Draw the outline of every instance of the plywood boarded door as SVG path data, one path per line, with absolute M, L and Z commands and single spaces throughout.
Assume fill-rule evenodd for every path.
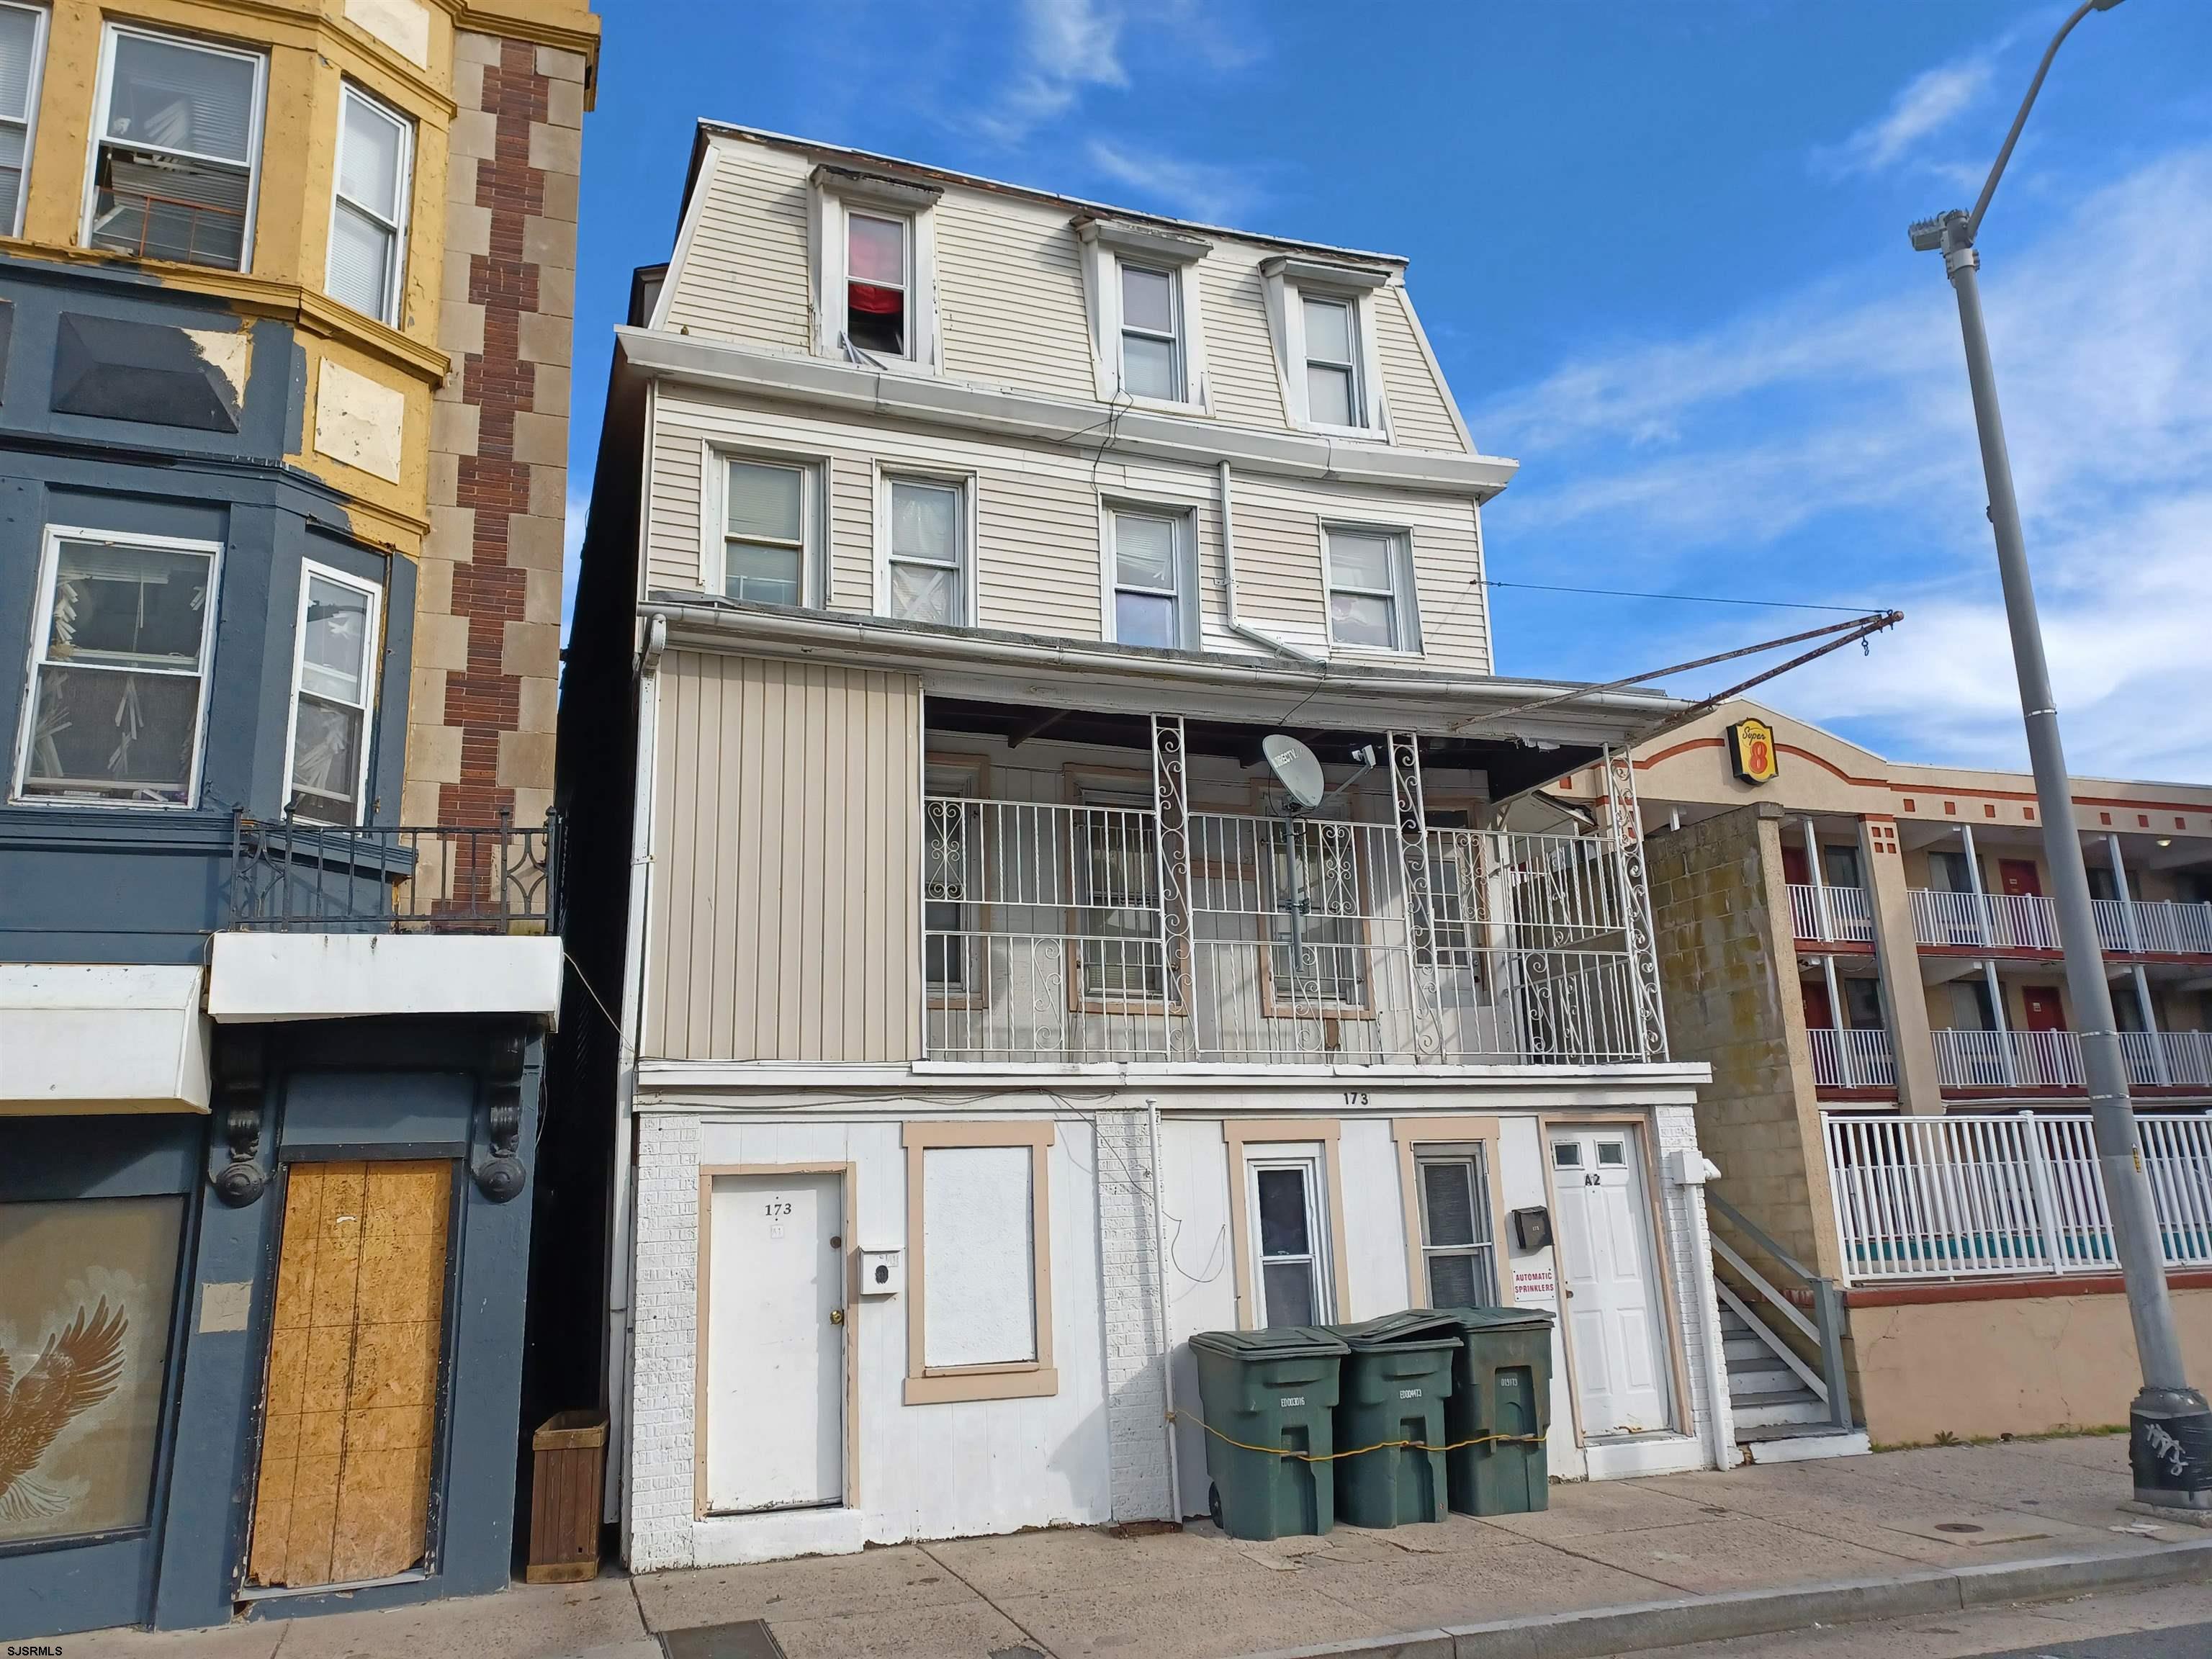
M 263 1442 L 248 1559 L 247 1584 L 264 1588 L 355 1583 L 401 1574 L 423 1562 L 437 1423 L 437 1387 L 454 1165 L 442 1161 L 299 1163 L 289 1165 L 264 1391 Z

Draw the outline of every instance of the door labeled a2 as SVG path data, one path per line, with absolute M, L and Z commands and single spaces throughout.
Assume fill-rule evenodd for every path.
M 724 1512 L 836 1504 L 843 1499 L 845 1416 L 845 1303 L 843 1181 L 833 1171 L 715 1176 L 711 1188 L 707 1345 L 706 1496 L 708 1510 Z
M 1663 1316 L 1659 1301 L 1638 1147 L 1627 1129 L 1553 1133 L 1551 1151 L 1574 1380 L 1586 1437 L 1664 1431 L 1670 1425 Z

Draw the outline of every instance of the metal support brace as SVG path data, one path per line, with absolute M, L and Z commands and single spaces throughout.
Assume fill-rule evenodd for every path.
M 1608 746 L 1604 752 L 1607 813 L 1614 843 L 1626 943 L 1630 955 L 1642 1052 L 1647 1060 L 1665 1061 L 1668 1052 L 1644 840 L 1634 785 L 1632 757 L 1626 748 Z
M 1414 1038 L 1419 1059 L 1434 1061 L 1442 1048 L 1441 1003 L 1428 848 L 1429 839 L 1417 735 L 1394 732 L 1387 735 L 1405 896 Z
M 1188 825 L 1188 790 L 1183 721 L 1180 716 L 1155 714 L 1151 720 L 1157 835 L 1155 838 L 1166 1022 L 1171 1042 L 1178 1010 L 1183 1014 L 1187 1028 L 1182 1057 L 1189 1058 L 1196 1049 L 1192 976 L 1192 885 Z

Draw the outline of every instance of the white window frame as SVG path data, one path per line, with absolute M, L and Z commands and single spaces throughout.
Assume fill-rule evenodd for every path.
M 354 790 L 354 817 L 345 827 L 357 826 L 364 817 L 377 719 L 382 636 L 382 589 L 380 584 L 313 560 L 302 560 L 294 635 L 294 655 L 285 737 L 284 783 L 282 799 L 288 817 L 294 794 L 297 714 L 303 687 L 304 656 L 312 578 L 318 577 L 365 594 L 369 603 L 365 633 L 362 741 L 359 766 Z M 301 823 L 319 823 L 324 821 L 302 816 Z
M 7 234 L 14 237 L 21 236 L 31 173 L 35 154 L 39 110 L 49 33 L 50 17 L 46 7 L 19 3 L 17 0 L 0 0 L 0 5 L 9 10 L 27 13 L 33 20 L 31 70 L 27 82 L 21 170 L 17 191 L 15 212 Z
M 349 80 L 342 81 L 339 119 L 334 157 L 331 224 L 325 251 L 325 288 L 327 294 L 337 241 L 338 204 L 341 201 L 392 231 L 393 239 L 387 269 L 388 301 L 386 313 L 376 319 L 395 328 L 400 327 L 404 302 L 413 183 L 412 171 L 416 133 L 416 123 L 403 112 L 365 91 Z M 345 108 L 348 100 L 357 101 L 398 128 L 401 136 L 395 186 L 398 218 L 388 222 L 367 206 L 343 195 L 343 150 L 346 135 Z
M 1431 1261 L 1437 1256 L 1467 1256 L 1477 1261 L 1479 1275 L 1486 1281 L 1488 1300 L 1476 1305 L 1499 1306 L 1503 1297 L 1498 1234 L 1498 1218 L 1492 1212 L 1492 1148 L 1481 1141 L 1465 1143 L 1419 1143 L 1411 1149 L 1414 1171 L 1415 1221 L 1421 1276 L 1414 1294 L 1419 1305 L 1436 1305 L 1428 1271 Z M 1467 1170 L 1472 1215 L 1480 1236 L 1470 1245 L 1439 1244 L 1432 1243 L 1425 1169 L 1431 1164 L 1455 1165 Z
M 1319 524 L 1323 579 L 1322 619 L 1330 652 L 1372 656 L 1421 656 L 1424 651 L 1414 572 L 1415 550 L 1409 526 L 1324 519 Z M 1393 643 L 1387 647 L 1339 640 L 1334 636 L 1331 599 L 1339 587 L 1334 575 L 1332 540 L 1338 532 L 1384 538 L 1391 544 L 1393 622 Z M 1381 590 L 1345 585 L 1345 591 L 1382 597 Z
M 1246 1144 L 1243 1148 L 1243 1192 L 1250 1259 L 1254 1329 L 1270 1327 L 1265 1268 L 1269 1262 L 1305 1261 L 1312 1282 L 1312 1325 L 1333 1323 L 1337 1318 L 1335 1266 L 1332 1255 L 1334 1239 L 1329 1212 L 1329 1148 L 1322 1142 Z M 1267 1256 L 1257 1179 L 1262 1170 L 1296 1170 L 1303 1174 L 1307 1206 L 1308 1252 L 1305 1256 Z
M 729 465 L 733 463 L 790 468 L 802 474 L 801 609 L 823 609 L 827 607 L 829 587 L 826 483 L 829 464 L 825 457 L 726 447 L 709 443 L 704 447 L 704 473 L 702 482 L 700 568 L 702 589 L 713 598 L 726 598 L 727 490 Z
M 816 354 L 837 363 L 862 368 L 845 349 L 849 215 L 857 212 L 865 216 L 904 220 L 907 228 L 908 339 L 902 356 L 869 349 L 864 354 L 868 362 L 890 372 L 939 375 L 944 372 L 942 337 L 938 313 L 935 208 L 943 192 L 937 187 L 883 176 L 860 173 L 824 165 L 812 173 L 811 223 Z
M 1310 258 L 1276 256 L 1261 261 L 1262 283 L 1277 358 L 1279 384 L 1291 424 L 1297 429 L 1332 436 L 1387 444 L 1392 441 L 1375 327 L 1374 293 L 1389 283 L 1393 272 L 1379 268 L 1329 264 Z M 1304 302 L 1305 299 L 1345 303 L 1350 307 L 1354 338 L 1356 396 L 1362 419 L 1349 426 L 1316 421 L 1310 413 L 1306 380 L 1307 356 Z
M 1173 560 L 1176 587 L 1172 596 L 1176 605 L 1175 649 L 1195 651 L 1202 648 L 1202 617 L 1200 611 L 1200 586 L 1197 567 L 1195 511 L 1188 504 L 1164 504 L 1115 496 L 1102 497 L 1100 513 L 1100 639 L 1119 644 L 1116 597 L 1121 587 L 1118 567 L 1118 518 L 1125 514 L 1171 521 L 1174 527 Z M 1151 589 L 1131 589 L 1135 592 L 1159 592 Z
M 976 475 L 971 472 L 948 472 L 878 464 L 876 470 L 874 538 L 875 560 L 873 614 L 891 619 L 892 492 L 896 484 L 908 483 L 952 489 L 960 493 L 961 507 L 956 516 L 963 540 L 956 566 L 960 580 L 960 611 L 952 626 L 979 627 L 976 535 Z
M 247 187 L 240 262 L 236 269 L 241 274 L 252 273 L 258 216 L 258 199 L 265 130 L 269 62 L 267 53 L 186 33 L 110 21 L 104 25 L 92 115 L 80 218 L 79 245 L 89 249 L 96 207 L 98 161 L 109 117 L 116 41 L 125 34 L 177 47 L 246 60 L 254 66 L 253 108 L 248 128 Z M 125 148 L 162 152 L 163 147 L 143 143 L 115 141 Z M 182 155 L 188 160 L 204 160 L 182 152 L 163 152 Z M 218 270 L 222 266 L 194 267 Z
M 15 805 L 147 811 L 179 811 L 198 810 L 205 759 L 207 714 L 211 690 L 223 559 L 223 544 L 205 539 L 122 533 L 88 527 L 50 524 L 45 526 L 40 569 L 40 582 L 22 698 L 10 800 Z M 108 800 L 26 792 L 27 765 L 34 731 L 40 668 L 45 665 L 57 587 L 59 549 L 63 541 L 83 541 L 128 548 L 201 553 L 210 556 L 208 596 L 204 610 L 192 757 L 184 800 L 177 802 Z
M 1125 221 L 1085 217 L 1074 222 L 1082 255 L 1097 397 L 1103 402 L 1173 415 L 1212 415 L 1198 266 L 1211 251 L 1212 243 L 1182 232 Z M 1123 326 L 1121 276 L 1123 264 L 1172 277 L 1180 397 L 1167 399 L 1130 393 L 1123 386 L 1121 346 Z

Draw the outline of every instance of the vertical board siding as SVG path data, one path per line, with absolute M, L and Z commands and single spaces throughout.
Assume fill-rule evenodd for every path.
M 1467 448 L 1451 416 L 1449 390 L 1432 369 L 1415 334 L 1407 293 L 1395 284 L 1379 289 L 1374 297 L 1376 342 L 1394 441 L 1411 447 L 1464 453 Z
M 1068 399 L 1094 400 L 1096 389 L 1079 244 L 1066 210 L 949 190 L 934 212 L 940 319 L 947 376 Z
M 674 651 L 661 668 L 645 1058 L 894 1063 L 912 1059 L 919 984 L 919 683 L 908 676 L 757 659 Z
M 666 326 L 691 333 L 784 350 L 805 351 L 811 347 L 807 221 L 811 163 L 803 157 L 758 144 L 714 141 L 714 167 L 698 210 L 691 245 L 668 300 Z

